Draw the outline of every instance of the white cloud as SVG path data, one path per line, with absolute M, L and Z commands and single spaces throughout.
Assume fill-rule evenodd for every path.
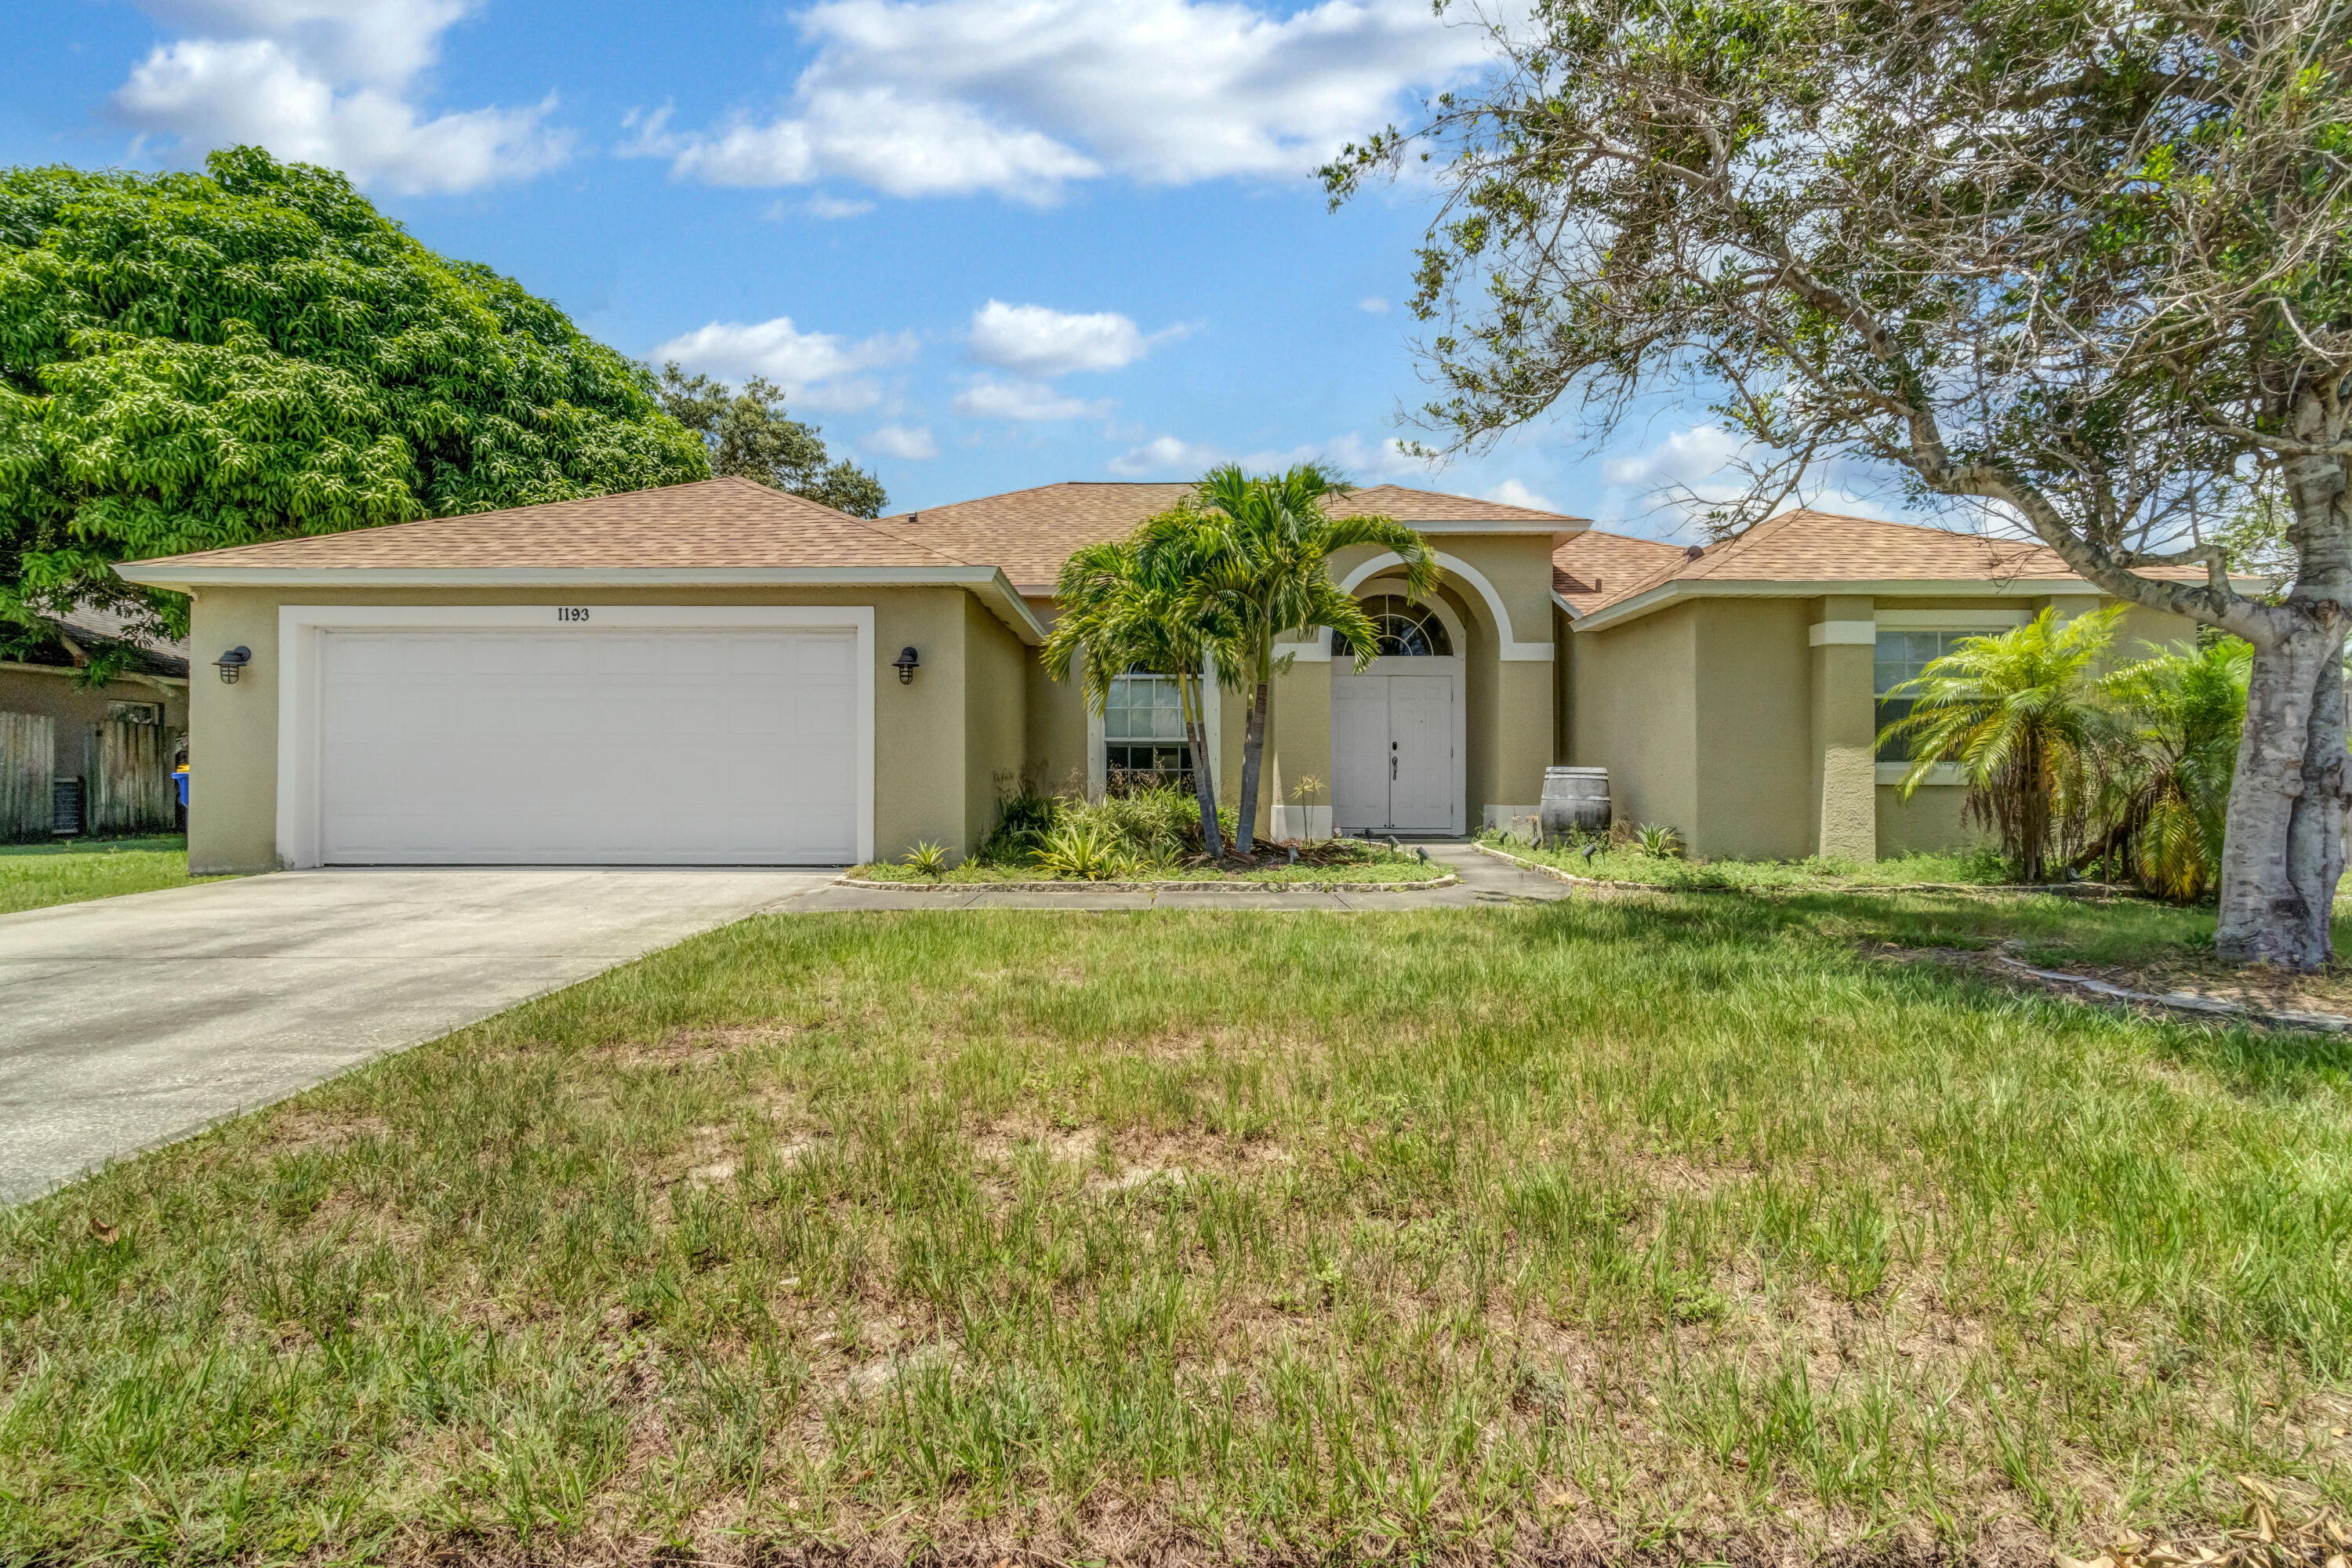
M 1604 458 L 1601 476 L 1608 484 L 1625 487 L 1696 486 L 1726 472 L 1743 448 L 1740 440 L 1718 426 L 1702 426 L 1671 431 L 1664 440 L 1641 452 Z
M 810 216 L 827 220 L 840 220 L 862 216 L 875 210 L 875 203 L 866 200 L 841 198 L 820 193 L 804 203 L 804 209 Z
M 887 456 L 908 460 L 923 460 L 936 458 L 939 449 L 929 428 L 920 426 L 911 428 L 887 424 L 872 431 L 861 445 Z
M 913 197 L 988 189 L 1034 204 L 1050 200 L 1062 183 L 1100 173 L 1092 162 L 1047 135 L 995 123 L 969 105 L 950 101 L 909 101 L 887 86 L 849 90 L 825 89 L 809 95 L 803 116 L 760 125 L 740 122 L 714 138 L 695 138 L 678 146 L 673 172 L 713 184 L 755 186 L 802 184 L 830 177 L 859 182 L 894 196 Z
M 192 148 L 257 142 L 279 157 L 337 167 L 360 183 L 409 194 L 465 191 L 541 173 L 570 156 L 570 134 L 546 123 L 556 99 L 520 108 L 486 108 L 428 116 L 412 100 L 413 79 L 437 58 L 440 35 L 471 8 L 469 0 L 154 0 L 150 7 L 163 20 L 203 30 L 200 35 L 155 47 L 111 98 L 114 113 L 143 132 L 169 136 Z
M 800 331 L 787 316 L 753 323 L 715 321 L 662 343 L 652 352 L 655 363 L 675 360 L 689 369 L 734 382 L 760 374 L 783 387 L 787 399 L 814 408 L 844 409 L 868 407 L 880 400 L 880 390 L 860 374 L 904 363 L 916 355 L 917 342 L 910 332 L 879 334 L 854 342 L 837 334 Z
M 475 7 L 478 0 L 142 0 L 142 7 L 167 24 L 204 37 L 272 37 L 341 79 L 396 85 L 406 81 L 437 60 L 439 36 Z
M 1185 442 L 1174 437 L 1163 435 L 1110 459 L 1106 467 L 1113 473 L 1131 478 L 1175 471 L 1190 478 L 1223 460 L 1223 454 L 1213 447 Z
M 1372 295 L 1364 298 L 1359 301 L 1359 309 L 1371 315 L 1384 315 L 1391 310 L 1391 301 L 1383 296 Z
M 817 55 L 795 83 L 789 110 L 765 122 L 745 122 L 635 149 L 666 153 L 678 175 L 727 184 L 796 184 L 838 176 L 899 196 L 991 191 L 1022 201 L 1050 202 L 1067 183 L 1115 174 L 1150 184 L 1179 184 L 1227 176 L 1298 177 L 1353 137 L 1395 118 L 1404 93 L 1462 80 L 1486 61 L 1485 36 L 1475 24 L 1434 18 L 1425 0 L 1329 0 L 1285 15 L 1227 0 L 824 0 L 799 18 Z
M 1030 381 L 1003 381 L 984 377 L 970 384 L 954 398 L 954 406 L 961 412 L 975 416 L 1021 421 L 1055 421 L 1101 416 L 1108 411 L 1108 402 L 1093 402 L 1064 396 L 1046 384 Z
M 1147 336 L 1128 316 L 1113 312 L 1068 313 L 1036 305 L 1009 305 L 992 298 L 971 317 L 970 338 L 972 353 L 980 360 L 1031 377 L 1048 378 L 1075 371 L 1109 371 L 1143 358 L 1156 344 L 1181 335 L 1187 329 L 1175 326 Z
M 1516 478 L 1509 478 L 1485 491 L 1482 498 L 1510 506 L 1553 512 L 1558 510 L 1549 499 L 1532 490 Z
M 1368 445 L 1357 432 L 1349 432 L 1331 440 L 1300 446 L 1286 451 L 1262 451 L 1244 456 L 1242 463 L 1255 471 L 1276 471 L 1312 460 L 1335 468 L 1358 484 L 1395 480 L 1426 481 L 1433 471 L 1433 464 L 1406 453 L 1401 439 L 1392 437 Z
M 1675 428 L 1646 449 L 1604 458 L 1601 473 L 1607 485 L 1641 494 L 1618 498 L 1602 521 L 1638 526 L 1645 516 L 1659 520 L 1658 525 L 1675 529 L 1700 521 L 1713 509 L 1728 506 L 1754 494 L 1760 478 L 1749 468 L 1763 469 L 1774 455 L 1717 426 Z M 1905 513 L 1896 476 L 1864 464 L 1840 459 L 1816 467 L 1799 491 L 1781 500 L 1779 510 L 1803 508 L 1901 521 Z

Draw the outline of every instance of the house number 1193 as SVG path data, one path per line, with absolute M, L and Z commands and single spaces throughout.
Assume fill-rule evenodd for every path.
M 590 620 L 590 610 L 583 606 L 560 606 L 555 608 L 555 616 L 558 622 L 573 623 L 583 623 Z

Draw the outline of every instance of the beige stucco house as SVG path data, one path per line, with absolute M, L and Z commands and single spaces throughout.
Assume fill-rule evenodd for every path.
M 1191 764 L 1166 680 L 1130 678 L 1097 714 L 1038 663 L 1060 564 L 1080 543 L 1119 536 L 1184 493 L 1183 485 L 1063 483 L 868 521 L 736 479 L 125 564 L 125 578 L 193 595 L 191 863 L 207 871 L 349 863 L 835 863 L 895 855 L 922 839 L 974 849 L 1015 786 L 1099 792 L 1116 773 L 1180 773 Z M 1319 637 L 1293 641 L 1274 693 L 1261 831 L 1458 833 L 1534 816 L 1549 763 L 1608 765 L 1623 816 L 1675 825 L 1702 855 L 1873 855 L 1959 835 L 1955 788 L 1898 804 L 1872 758 L 1877 679 L 1956 636 L 2016 623 L 2046 604 L 2087 608 L 2098 596 L 2043 552 L 1899 525 L 1797 512 L 1702 553 L 1591 531 L 1579 518 L 1386 485 L 1352 493 L 1349 509 L 1396 516 L 1428 537 L 1443 572 L 1434 595 L 1408 601 L 1390 555 L 1361 548 L 1334 561 L 1335 578 L 1381 618 L 1387 652 L 1360 672 Z M 1226 693 L 1209 727 L 1225 798 L 1238 787 L 1243 696 Z M 2189 628 L 2144 617 L 2136 635 L 2176 638 Z M 241 647 L 234 682 L 213 678 L 217 659 Z

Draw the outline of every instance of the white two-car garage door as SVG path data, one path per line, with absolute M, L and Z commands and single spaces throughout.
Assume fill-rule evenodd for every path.
M 854 860 L 857 845 L 857 633 L 849 629 L 427 629 L 324 631 L 319 646 L 319 858 L 330 864 L 823 864 Z

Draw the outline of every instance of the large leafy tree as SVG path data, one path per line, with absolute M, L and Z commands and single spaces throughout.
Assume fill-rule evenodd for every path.
M 1220 684 L 1240 685 L 1244 650 L 1234 609 L 1208 592 L 1190 514 L 1182 510 L 1145 522 L 1133 538 L 1083 546 L 1064 564 L 1055 591 L 1057 617 L 1043 648 L 1044 666 L 1056 681 L 1077 679 L 1090 710 L 1102 711 L 1115 679 L 1133 671 L 1172 677 L 1177 686 L 1205 850 L 1212 858 L 1223 854 L 1213 752 L 1208 743 L 1207 708 Z
M 1288 632 L 1328 629 L 1360 668 L 1378 654 L 1378 632 L 1359 604 L 1333 584 L 1327 570 L 1331 556 L 1357 545 L 1376 545 L 1400 556 L 1409 591 L 1418 596 L 1435 586 L 1436 560 L 1420 533 L 1391 518 L 1375 514 L 1333 517 L 1328 504 L 1350 488 L 1334 470 L 1305 463 L 1276 476 L 1252 477 L 1235 464 L 1213 468 L 1201 480 L 1189 505 L 1147 524 L 1139 536 L 1148 547 L 1181 549 L 1199 599 L 1230 620 L 1238 647 L 1241 679 L 1249 692 L 1235 847 L 1243 858 L 1252 854 L 1272 680 L 1282 663 L 1273 651 L 1276 638 Z
M 818 427 L 788 417 L 781 388 L 759 376 L 751 377 L 739 391 L 706 374 L 688 374 L 675 362 L 664 364 L 657 390 L 666 411 L 704 439 L 715 475 L 745 477 L 857 516 L 878 519 L 887 509 L 887 496 L 877 476 L 845 459 L 831 459 Z
M 1773 509 L 1832 459 L 1895 464 L 1922 493 L 2022 524 L 2104 591 L 2230 631 L 2252 645 L 2251 691 L 2221 870 L 2220 952 L 2307 971 L 2326 962 L 2352 778 L 2347 778 L 2342 654 L 2352 603 L 2352 15 L 2337 0 L 1536 0 L 1493 21 L 1496 69 L 1409 134 L 1380 134 L 1325 171 L 1336 200 L 1417 147 L 1438 169 L 1449 201 L 1423 247 L 1416 310 L 1441 323 L 1426 348 L 1441 392 L 1428 411 L 1447 445 L 1473 446 L 1563 405 L 1603 430 L 1653 394 L 1704 397 L 1755 454 L 1753 494 L 1717 521 L 1729 530 Z M 2238 593 L 2208 522 L 2266 479 L 2284 496 L 2292 582 L 2278 595 Z M 2150 567 L 2199 565 L 2187 581 Z
M 120 605 L 165 632 L 184 630 L 184 601 L 129 588 L 109 570 L 119 560 L 586 496 L 709 477 L 702 443 L 661 409 L 646 369 L 581 334 L 559 309 L 484 267 L 437 256 L 378 212 L 339 174 L 239 147 L 211 155 L 206 174 L 93 174 L 58 166 L 0 172 L 0 634 L 38 635 L 38 616 L 85 599 Z

